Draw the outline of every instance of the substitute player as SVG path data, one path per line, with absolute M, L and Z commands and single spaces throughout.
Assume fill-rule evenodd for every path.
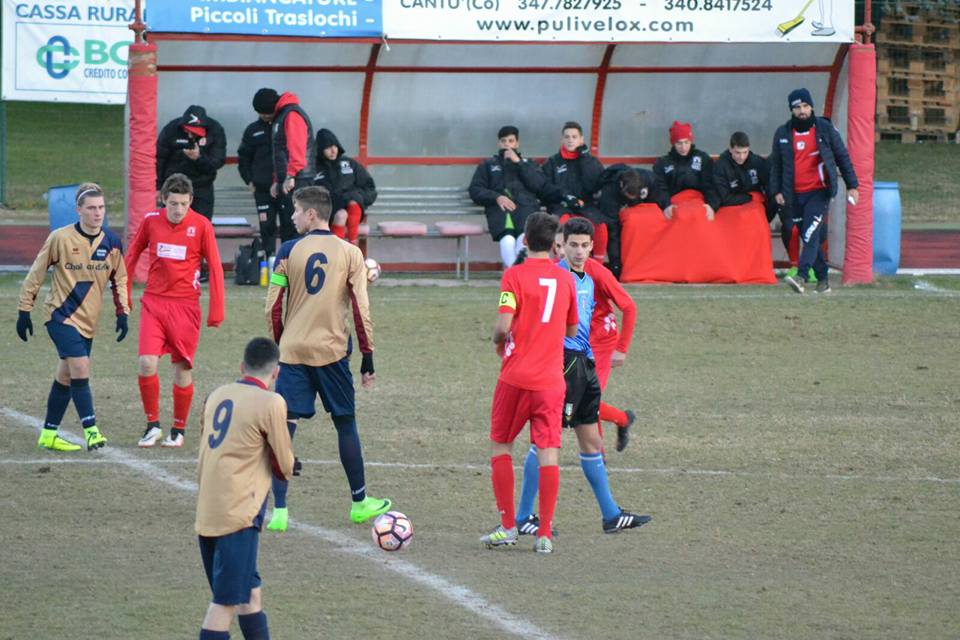
M 212 222 L 191 209 L 193 188 L 190 180 L 182 174 L 173 174 L 162 184 L 161 195 L 165 208 L 146 214 L 126 256 L 126 268 L 132 274 L 142 253 L 146 250 L 150 257 L 147 284 L 142 298 L 139 343 L 139 387 L 147 424 L 138 446 L 146 448 L 152 447 L 164 436 L 159 421 L 160 383 L 157 371 L 160 357 L 170 353 L 173 369 L 173 426 L 168 436 L 160 442 L 163 447 L 182 447 L 194 391 L 192 371 L 200 334 L 201 315 L 199 278 L 202 258 L 209 264 L 209 303 L 207 327 L 218 327 L 224 319 L 224 286 L 223 273 Z
M 271 478 L 275 474 L 286 479 L 298 474 L 299 466 L 294 457 L 286 424 L 286 405 L 283 398 L 268 389 L 278 374 L 279 350 L 274 342 L 266 338 L 255 338 L 246 345 L 241 366 L 242 380 L 215 389 L 206 399 L 201 415 L 197 506 L 195 527 L 205 572 L 212 591 L 212 598 L 200 631 L 200 640 L 227 640 L 233 616 L 237 615 L 242 634 L 248 640 L 269 638 L 267 618 L 262 609 L 261 579 L 257 571 L 257 550 Z
M 611 533 L 640 526 L 652 520 L 650 516 L 632 514 L 620 508 L 614 499 L 609 487 L 608 475 L 603 458 L 603 443 L 599 428 L 599 411 L 601 391 L 590 344 L 590 330 L 595 303 L 595 282 L 585 271 L 585 264 L 593 247 L 593 226 L 587 219 L 571 218 L 563 225 L 564 245 L 564 259 L 557 264 L 569 273 L 575 285 L 577 305 L 579 314 L 576 334 L 564 340 L 564 355 L 563 370 L 566 383 L 566 392 L 564 408 L 564 426 L 575 430 L 580 448 L 581 468 L 592 489 L 601 511 L 603 533 Z M 517 520 L 528 533 L 535 527 L 539 536 L 546 525 L 533 515 L 533 499 L 536 494 L 539 448 L 535 452 L 532 447 L 524 467 L 524 474 Z
M 16 328 L 18 336 L 26 343 L 28 334 L 33 335 L 31 312 L 49 267 L 53 266 L 52 287 L 45 300 L 46 328 L 60 358 L 47 402 L 46 418 L 38 442 L 38 447 L 60 451 L 75 451 L 82 448 L 57 436 L 61 421 L 72 398 L 80 418 L 88 451 L 102 447 L 108 442 L 97 427 L 93 399 L 89 383 L 92 342 L 100 316 L 103 291 L 108 282 L 112 288 L 116 315 L 117 342 L 122 341 L 127 333 L 129 306 L 126 271 L 120 238 L 102 226 L 105 218 L 105 201 L 102 189 L 94 183 L 84 183 L 78 187 L 75 199 L 79 222 L 55 230 L 46 239 L 23 283 L 20 294 Z
M 558 224 L 552 215 L 536 212 L 527 217 L 524 232 L 528 255 L 522 264 L 508 268 L 502 276 L 499 311 L 492 339 L 503 362 L 492 402 L 490 429 L 492 486 L 502 523 L 479 540 L 489 548 L 515 545 L 519 536 L 514 513 L 514 495 L 513 442 L 529 420 L 531 441 L 538 449 L 542 471 L 539 476 L 540 509 L 544 526 L 534 548 L 539 553 L 549 553 L 553 550 L 551 525 L 559 487 L 559 453 L 564 392 L 562 343 L 564 336 L 575 336 L 577 321 L 576 297 L 570 278 L 550 260 L 549 253 Z
M 324 187 L 299 188 L 293 195 L 293 222 L 300 237 L 283 243 L 278 251 L 267 295 L 266 311 L 267 321 L 281 352 L 277 390 L 288 403 L 288 426 L 292 438 L 299 418 L 311 418 L 315 413 L 315 401 L 319 393 L 324 408 L 331 416 L 337 432 L 340 459 L 348 480 L 352 499 L 350 518 L 354 523 L 361 523 L 389 510 L 392 501 L 367 496 L 362 451 L 355 416 L 355 390 L 349 363 L 352 346 L 348 318 L 352 314 L 362 357 L 361 384 L 370 388 L 374 382 L 372 327 L 367 294 L 367 271 L 359 248 L 333 235 L 329 227 L 332 204 L 331 195 Z M 287 530 L 286 481 L 276 479 L 273 486 L 274 510 L 267 529 L 277 531 Z

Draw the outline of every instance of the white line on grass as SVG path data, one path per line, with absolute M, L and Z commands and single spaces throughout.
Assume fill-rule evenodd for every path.
M 335 545 L 341 550 L 365 558 L 396 573 L 402 577 L 433 590 L 442 597 L 482 618 L 512 635 L 543 640 L 558 640 L 558 636 L 548 633 L 532 623 L 509 612 L 500 606 L 487 601 L 478 593 L 441 576 L 430 572 L 408 561 L 387 557 L 369 544 L 363 544 L 351 537 L 332 529 L 290 520 L 291 527 Z M 112 463 L 126 466 L 154 480 L 159 480 L 173 487 L 190 492 L 197 492 L 197 483 L 173 475 L 153 463 L 108 446 L 98 451 L 97 455 Z M 40 419 L 3 406 L 0 411 L 8 417 L 34 429 L 39 432 L 43 425 Z M 60 435 L 73 442 L 83 443 L 79 437 L 61 428 Z
M 960 485 L 960 478 L 944 478 L 936 476 L 883 476 L 856 474 L 821 474 L 799 475 L 784 473 L 678 468 L 607 467 L 609 473 L 639 474 L 673 476 L 726 477 L 822 481 L 853 481 L 887 483 L 899 482 L 906 483 L 927 483 L 953 485 Z M 479 471 L 487 471 L 490 466 L 477 464 L 452 464 L 412 463 L 365 461 L 365 466 L 377 468 L 392 468 L 410 470 Z M 0 466 L 14 465 L 63 464 L 114 464 L 116 461 L 100 458 L 89 459 L 79 458 L 51 458 L 11 459 L 0 459 Z M 152 460 L 149 464 L 158 465 L 196 465 L 196 460 L 188 458 L 161 458 Z M 303 465 L 337 466 L 341 464 L 339 460 L 301 459 Z M 577 472 L 581 467 L 573 465 L 561 465 L 561 469 L 566 472 Z M 523 466 L 516 466 L 517 470 Z

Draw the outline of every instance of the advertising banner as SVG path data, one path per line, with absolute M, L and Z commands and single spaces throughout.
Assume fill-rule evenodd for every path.
M 150 0 L 148 25 L 153 32 L 232 34 L 316 37 L 378 37 L 382 36 L 381 7 L 379 0 Z
M 384 31 L 389 39 L 551 42 L 797 42 L 821 43 L 852 42 L 854 38 L 854 0 L 382 0 Z
M 128 26 L 133 20 L 133 0 L 74 0 L 68 3 L 27 2 L 12 0 L 2 0 L 2 99 L 7 100 L 96 103 L 124 103 L 126 98 L 128 48 L 134 38 Z

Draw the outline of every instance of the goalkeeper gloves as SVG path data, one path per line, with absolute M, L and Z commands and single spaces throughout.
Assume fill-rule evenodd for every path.
M 32 337 L 33 333 L 33 327 L 30 312 L 21 310 L 18 313 L 18 317 L 16 325 L 16 331 L 21 340 L 25 342 L 28 340 L 27 336 L 28 332 Z
M 116 317 L 116 328 L 115 330 L 118 334 L 117 338 L 117 342 L 121 342 L 127 336 L 128 330 L 128 318 L 127 314 L 121 314 Z

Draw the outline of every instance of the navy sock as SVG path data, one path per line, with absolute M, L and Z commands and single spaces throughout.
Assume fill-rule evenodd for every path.
M 47 410 L 44 424 L 44 428 L 55 430 L 59 427 L 70 401 L 71 397 L 70 387 L 54 380 L 49 393 L 47 403 Z
M 286 502 L 288 486 L 288 481 L 275 478 L 272 479 L 272 488 L 274 499 L 274 508 L 287 508 Z M 296 423 L 288 420 L 286 424 L 292 440 L 296 430 Z
M 348 480 L 353 501 L 357 502 L 365 500 L 365 480 L 363 459 L 361 445 L 354 415 L 348 416 L 334 416 L 333 420 L 338 434 L 338 442 L 340 459 Z
M 603 461 L 603 454 L 599 453 L 591 454 L 580 453 L 580 460 L 582 469 L 593 491 L 604 520 L 609 520 L 620 514 L 621 510 L 613 498 L 609 487 L 608 474 Z
M 84 378 L 82 379 L 72 379 L 70 385 L 70 393 L 73 401 L 78 413 L 83 428 L 88 428 L 96 425 L 96 420 L 92 394 L 89 383 L 89 379 Z
M 199 636 L 199 640 L 229 640 L 230 636 L 229 631 L 213 631 L 205 629 L 201 629 Z
M 538 490 L 539 484 L 539 465 L 536 446 L 531 445 L 524 462 L 521 488 L 520 499 L 516 516 L 516 521 L 518 525 L 533 515 L 534 505 Z
M 238 616 L 239 625 L 243 636 L 245 640 L 270 640 L 266 613 L 262 611 L 252 614 Z

